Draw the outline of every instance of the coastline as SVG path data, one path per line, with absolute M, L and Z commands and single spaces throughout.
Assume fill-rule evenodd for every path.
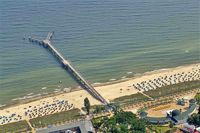
M 100 87 L 102 86 L 114 84 L 127 81 L 130 80 L 138 78 L 145 76 L 152 75 L 150 74 L 155 74 L 163 72 L 170 71 L 174 69 L 178 69 L 191 66 L 200 65 L 200 61 L 199 63 L 188 64 L 179 66 L 166 68 L 156 69 L 151 71 L 147 71 L 143 73 L 139 73 L 132 75 L 134 76 L 123 78 L 125 79 L 120 78 L 122 79 L 117 79 L 114 81 L 110 81 L 96 84 L 92 84 L 93 87 Z
M 0 114 L 3 116 L 12 116 L 12 114 L 16 114 L 20 116 L 20 120 L 31 119 L 32 117 L 27 116 L 25 112 L 31 110 L 38 108 L 42 108 L 47 105 L 54 105 L 58 103 L 60 103 L 64 101 L 70 108 L 69 110 L 74 108 L 78 108 L 80 109 L 84 106 L 84 102 L 83 102 L 86 97 L 89 99 L 91 105 L 98 105 L 102 104 L 91 96 L 86 90 L 80 89 L 78 86 L 77 88 L 70 92 L 63 92 L 53 93 L 49 95 L 38 97 L 32 99 L 28 99 L 21 101 L 19 101 L 19 103 L 8 106 L 8 105 L 1 108 L 0 109 Z M 143 92 L 144 90 L 140 91 L 136 88 L 135 88 L 134 84 L 141 83 L 141 82 L 150 80 L 164 76 L 168 76 L 183 72 L 186 73 L 191 73 L 192 71 L 196 71 L 199 76 L 200 67 L 200 63 L 196 63 L 198 64 L 193 64 L 182 66 L 180 66 L 173 68 L 155 70 L 150 72 L 147 72 L 141 75 L 138 75 L 134 77 L 128 79 L 124 79 L 111 82 L 99 85 L 94 87 L 98 93 L 108 101 L 108 102 L 116 98 L 118 98 L 124 96 L 135 94 L 139 92 Z M 13 120 L 9 122 L 15 122 L 19 120 L 17 120 Z M 198 76 L 197 79 L 192 79 L 195 80 L 200 80 Z M 60 112 L 62 110 L 56 110 L 56 112 Z M 36 117 L 38 116 L 33 116 Z
M 188 64 L 180 66 L 168 68 L 163 68 L 155 70 L 149 71 L 143 73 L 139 73 L 135 74 L 130 77 L 128 77 L 129 75 L 126 76 L 126 78 L 117 79 L 113 81 L 109 81 L 101 83 L 93 83 L 91 84 L 96 90 L 96 88 L 100 89 L 101 87 L 110 86 L 108 85 L 113 85 L 129 81 L 137 79 L 142 77 L 147 76 L 154 74 L 157 74 L 170 71 L 187 67 L 193 66 L 200 65 L 200 63 L 195 63 L 193 64 Z M 40 95 L 35 97 L 22 99 L 20 100 L 13 100 L 12 98 L 12 102 L 8 103 L 9 104 L 4 104 L 0 106 L 0 110 L 2 110 L 8 108 L 17 106 L 23 104 L 25 104 L 36 101 L 46 98 L 60 96 L 58 95 L 66 94 L 83 90 L 80 86 L 76 86 L 78 87 L 73 87 L 67 92 L 62 89 L 61 91 L 54 93 L 56 92 L 51 92 L 45 95 L 44 94 L 40 94 Z M 36 95 L 38 95 L 37 93 Z M 17 97 L 16 99 L 18 99 Z

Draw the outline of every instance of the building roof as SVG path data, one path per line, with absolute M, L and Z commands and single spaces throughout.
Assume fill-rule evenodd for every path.
M 186 122 L 187 119 L 189 115 L 193 112 L 194 112 L 194 111 L 196 108 L 196 104 L 190 104 L 189 108 L 184 112 L 180 113 L 179 115 L 172 117 L 174 118 L 176 122 L 180 122 L 181 120 L 181 123 Z
M 146 117 L 147 116 L 147 112 L 141 112 L 140 115 L 140 117 Z
M 83 120 L 81 121 L 80 121 L 68 124 L 61 125 L 57 126 L 53 126 L 49 128 L 41 129 L 36 130 L 36 133 L 47 133 L 57 131 L 62 130 L 66 129 L 65 130 L 77 127 L 80 129 L 81 133 L 86 133 L 90 132 L 95 133 L 93 126 L 91 122 L 92 121 L 87 120 Z
M 179 116 L 181 112 L 179 112 L 181 111 L 176 109 L 172 111 L 172 116 Z
M 190 99 L 189 102 L 192 103 L 196 103 L 196 100 L 194 99 Z
M 168 123 L 170 120 L 170 118 L 164 117 L 146 117 L 147 120 L 151 123 L 157 124 L 160 123 L 160 124 L 163 123 L 161 124 Z

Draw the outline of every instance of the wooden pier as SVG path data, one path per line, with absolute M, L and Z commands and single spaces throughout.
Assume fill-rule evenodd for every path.
M 83 88 L 88 91 L 91 95 L 105 105 L 109 104 L 108 103 L 89 83 L 74 67 L 69 60 L 65 59 L 62 54 L 55 49 L 52 44 L 51 41 L 53 34 L 53 32 L 49 32 L 46 38 L 46 39 L 41 41 L 35 38 L 31 37 L 29 39 L 30 42 L 34 42 L 39 44 L 42 45 L 50 50 L 57 59 L 61 62 L 64 67 L 65 68 L 70 72 Z

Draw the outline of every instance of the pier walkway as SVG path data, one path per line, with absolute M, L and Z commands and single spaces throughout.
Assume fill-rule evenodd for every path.
M 70 61 L 64 58 L 61 53 L 56 50 L 53 46 L 51 42 L 51 41 L 53 34 L 52 32 L 49 32 L 47 37 L 46 38 L 46 39 L 41 41 L 32 37 L 29 38 L 30 43 L 31 42 L 35 42 L 40 44 L 41 45 L 42 45 L 50 50 L 57 58 L 62 64 L 74 77 L 82 86 L 85 89 L 95 98 L 104 104 L 107 105 L 108 103 L 96 90 L 92 87 L 86 79 L 84 79 L 84 77 L 79 73 L 81 72 L 78 72 L 70 62 Z

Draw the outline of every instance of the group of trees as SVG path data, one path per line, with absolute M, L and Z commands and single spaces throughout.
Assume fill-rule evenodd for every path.
M 198 105 L 200 105 L 200 93 L 197 93 L 195 97 L 195 99 Z
M 125 112 L 121 110 L 119 112 L 115 112 L 115 114 L 111 117 L 104 117 L 99 121 L 97 123 L 93 123 L 97 128 L 97 125 L 99 129 L 98 130 L 105 133 L 144 133 L 145 131 L 145 121 L 141 119 L 139 119 L 136 115 L 131 112 Z
M 112 107 L 114 113 L 112 117 L 108 117 L 108 116 L 101 117 L 94 119 L 93 120 L 93 124 L 95 128 L 102 132 L 107 133 L 144 133 L 145 131 L 145 122 L 143 119 L 139 119 L 136 115 L 131 112 L 125 112 L 122 110 L 121 110 L 119 106 L 110 104 L 112 105 L 109 106 Z M 88 98 L 85 98 L 84 101 L 84 106 L 88 116 L 89 113 L 90 115 L 90 103 Z M 104 109 L 106 108 L 98 107 L 96 109 L 98 113 L 98 110 Z
M 199 106 L 198 110 L 198 114 L 200 114 L 200 93 L 197 93 L 195 97 L 195 99 L 197 103 Z
M 199 113 L 195 113 L 191 115 L 187 120 L 188 123 L 196 126 L 197 127 L 199 127 L 200 125 L 200 114 Z
M 197 93 L 195 97 L 195 99 L 198 105 L 199 105 L 198 112 L 199 113 L 195 113 L 190 116 L 187 120 L 188 123 L 197 126 L 195 127 L 199 127 L 200 125 L 200 93 Z
M 143 133 L 145 132 L 146 122 L 142 119 L 138 118 L 136 115 L 131 112 L 125 112 L 122 110 L 117 106 L 113 106 L 114 108 L 113 109 L 114 115 L 111 117 L 103 117 L 97 121 L 96 121 L 93 123 L 99 131 L 107 133 Z M 200 126 L 200 111 L 197 113 L 195 113 L 190 116 L 187 121 L 188 123 L 196 126 L 196 127 Z M 84 101 L 84 106 L 88 115 L 90 112 L 90 103 L 88 98 L 85 98 Z M 200 103 L 200 95 L 199 92 L 195 97 L 195 99 L 199 105 Z M 181 112 L 178 110 L 174 110 L 176 111 L 172 112 L 175 117 L 177 115 Z M 169 127 L 172 128 L 173 128 L 173 123 L 170 123 Z

